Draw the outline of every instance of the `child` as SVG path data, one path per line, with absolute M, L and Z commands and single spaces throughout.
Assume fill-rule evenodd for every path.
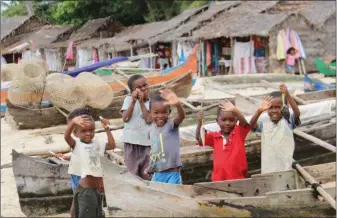
M 250 124 L 253 131 L 262 132 L 261 139 L 261 173 L 268 173 L 288 170 L 292 169 L 293 156 L 295 144 L 292 129 L 300 124 L 300 112 L 298 106 L 290 95 L 285 84 L 280 84 L 280 92 L 273 92 L 272 96 L 263 98 L 260 106 L 252 118 Z M 265 121 L 258 121 L 258 119 L 262 113 L 267 110 L 269 118 Z M 285 106 L 288 101 L 294 113 L 289 115 Z M 287 113 L 289 117 L 284 117 Z M 284 102 L 283 99 L 282 94 L 284 97 Z
M 82 176 L 75 191 L 74 201 L 75 213 L 75 217 L 103 217 L 99 193 L 99 188 L 101 188 L 103 183 L 102 180 L 102 170 L 99 156 L 104 154 L 105 150 L 114 149 L 115 145 L 114 139 L 110 131 L 107 120 L 103 120 L 102 123 L 107 135 L 108 141 L 107 145 L 101 144 L 98 140 L 94 139 L 95 131 L 95 123 L 91 116 L 87 115 L 81 115 L 83 116 L 78 116 L 69 121 L 64 137 L 69 146 L 73 149 L 73 154 L 70 161 L 68 173 Z M 77 137 L 72 138 L 71 133 L 74 132 Z
M 151 181 L 175 184 L 182 184 L 180 169 L 182 164 L 180 154 L 180 147 L 179 126 L 183 121 L 185 116 L 184 111 L 178 97 L 174 93 L 166 89 L 160 92 L 155 94 L 151 97 L 150 108 L 151 116 L 154 123 L 151 126 L 149 133 L 149 137 L 151 141 L 151 155 L 149 172 L 154 174 Z M 169 119 L 170 111 L 170 106 L 175 106 L 177 110 L 177 116 L 173 119 Z
M 67 122 L 69 122 L 74 118 L 83 115 L 90 115 L 91 113 L 88 108 L 78 108 L 80 109 L 76 109 L 69 114 L 67 120 Z M 80 175 L 77 175 L 71 174 L 71 187 L 74 193 L 75 193 L 75 190 L 79 184 L 80 179 L 81 179 Z M 64 154 L 60 153 L 56 154 L 56 157 L 60 159 L 61 158 L 63 158 L 65 160 L 70 160 L 72 155 L 71 151 L 70 153 Z M 71 217 L 75 217 L 74 210 L 74 199 L 73 199 L 70 211 L 70 215 Z M 71 133 L 75 136 L 73 137 L 77 137 L 76 134 L 76 132 Z M 76 161 L 76 157 L 74 157 L 75 160 L 73 161 Z
M 229 101 L 221 101 L 218 110 L 216 121 L 220 128 L 220 132 L 207 132 L 205 136 L 205 145 L 211 146 L 213 149 L 213 165 L 212 180 L 213 182 L 218 181 L 238 179 L 242 179 L 247 177 L 248 169 L 245 150 L 245 139 L 251 129 L 246 120 L 239 110 Z M 202 124 L 203 115 L 202 110 L 198 116 L 198 124 L 196 132 L 196 138 L 201 146 L 202 142 L 200 135 L 200 132 Z M 239 123 L 237 126 L 237 119 Z
M 149 125 L 152 122 L 149 110 L 149 90 L 146 78 L 141 75 L 134 75 L 129 78 L 128 82 L 128 86 L 132 93 L 132 96 L 126 96 L 121 110 L 124 123 L 125 123 L 124 128 L 122 139 L 124 143 L 124 156 L 125 164 L 129 172 L 130 172 L 144 179 L 150 180 L 150 177 L 143 171 L 149 166 L 150 158 L 150 141 L 148 138 Z
M 290 47 L 287 51 L 287 56 L 285 62 L 284 61 L 286 71 L 287 73 L 291 73 L 295 74 L 295 67 L 296 55 L 298 51 L 293 47 Z

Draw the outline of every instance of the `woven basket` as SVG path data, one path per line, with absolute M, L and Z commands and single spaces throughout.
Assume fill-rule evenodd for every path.
M 13 78 L 15 74 L 16 74 L 20 71 L 22 71 L 22 69 L 18 64 L 12 63 L 10 64 L 6 64 L 2 66 L 1 67 L 1 81 L 5 82 L 6 81 L 12 81 Z
M 104 109 L 108 107 L 111 103 L 113 99 L 113 91 L 109 84 L 106 82 L 100 77 L 91 73 L 87 72 L 84 72 L 80 74 L 74 79 L 74 84 L 76 88 L 80 89 L 86 96 L 86 104 L 91 107 L 93 108 L 100 109 Z
M 16 105 L 27 106 L 39 105 L 42 99 L 45 84 L 46 72 L 43 68 L 39 65 L 35 63 L 23 63 L 18 65 L 19 69 L 18 72 L 13 75 L 12 82 L 11 86 L 8 91 L 8 98 L 12 103 Z
M 46 83 L 46 97 L 50 100 L 52 104 L 58 107 L 66 109 L 68 111 L 72 111 L 78 108 L 83 108 L 86 104 L 86 97 L 84 93 L 79 89 L 74 86 L 74 80 L 71 76 L 63 74 L 55 73 L 47 76 Z
M 49 71 L 47 62 L 45 60 L 39 59 L 22 59 L 21 61 L 20 59 L 19 65 L 24 65 L 30 63 L 37 64 L 42 67 L 45 71 L 46 72 L 48 72 Z

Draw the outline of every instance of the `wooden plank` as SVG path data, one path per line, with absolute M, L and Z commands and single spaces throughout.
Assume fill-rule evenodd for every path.
M 258 109 L 260 104 L 260 100 L 251 97 L 245 96 L 243 96 L 239 94 L 236 94 L 235 97 L 235 107 L 236 107 L 243 113 L 248 114 L 252 114 Z
M 294 129 L 293 132 L 295 134 L 306 139 L 315 143 L 331 151 L 336 152 L 336 147 L 322 140 L 308 134 L 304 133 L 304 132 L 297 129 Z
M 232 193 L 238 194 L 244 197 L 251 196 L 260 196 L 264 195 L 268 192 L 275 191 L 294 190 L 299 184 L 301 187 L 305 187 L 304 181 L 295 181 L 295 175 L 297 172 L 293 170 L 273 173 L 252 175 L 252 177 L 248 179 L 236 180 L 228 181 L 224 181 L 213 183 L 209 182 L 205 183 L 195 183 L 196 191 L 199 195 L 203 193 L 198 193 L 198 188 L 200 187 L 205 188 Z M 317 177 L 319 181 L 330 182 L 332 178 L 336 174 L 335 170 L 336 170 L 335 162 L 331 163 L 323 164 L 306 167 L 304 168 L 312 174 L 315 178 Z

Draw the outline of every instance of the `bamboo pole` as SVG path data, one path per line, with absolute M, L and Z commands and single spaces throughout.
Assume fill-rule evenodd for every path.
M 304 179 L 312 185 L 312 189 L 313 189 L 319 193 L 336 211 L 336 202 L 323 188 L 305 169 L 301 167 L 298 163 L 294 162 L 293 164 L 293 168 L 294 168 L 302 175 Z
M 202 77 L 202 72 L 201 67 L 202 61 L 201 54 L 201 50 L 202 40 L 199 40 L 199 46 L 198 51 L 199 55 L 198 70 L 198 76 L 201 77 Z
M 150 57 L 150 66 L 151 70 L 153 66 L 152 60 L 152 57 Z M 152 46 L 153 45 L 149 44 L 149 51 L 152 55 Z
M 293 132 L 295 134 L 310 141 L 315 143 L 333 152 L 336 152 L 336 147 L 320 139 L 303 132 L 304 131 L 297 130 L 299 129 L 294 129 Z
M 203 40 L 201 48 L 201 69 L 202 67 L 201 71 L 203 76 L 206 76 L 205 69 L 205 55 L 204 57 L 205 51 L 205 43 Z
M 306 105 L 307 103 L 307 102 L 300 98 L 296 96 L 292 95 L 291 96 L 292 98 L 298 102 L 303 105 Z M 271 87 L 272 88 L 279 89 L 279 87 L 265 80 L 261 80 L 261 82 Z
M 303 73 L 306 74 L 307 74 L 306 71 L 305 65 L 303 59 L 301 59 L 301 64 L 303 68 Z
M 302 71 L 301 60 L 298 60 L 297 62 L 299 70 L 300 75 L 302 75 Z M 294 74 L 295 76 L 295 72 L 294 70 Z
M 125 79 L 129 79 L 130 77 L 131 76 L 127 75 L 119 69 L 114 67 L 113 70 L 115 70 L 117 74 L 119 74 L 125 77 L 127 78 Z

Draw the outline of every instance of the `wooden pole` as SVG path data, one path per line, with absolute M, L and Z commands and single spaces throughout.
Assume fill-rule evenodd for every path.
M 300 75 L 302 75 L 302 70 L 301 61 L 300 58 L 297 62 L 299 70 Z M 294 74 L 295 76 L 295 72 L 294 70 Z
M 150 57 L 150 67 L 152 70 L 153 65 L 152 61 L 153 59 L 154 58 Z M 149 51 L 151 55 L 152 53 L 152 46 L 153 45 L 149 44 Z
M 129 79 L 130 76 L 127 75 L 119 69 L 115 68 L 113 68 L 116 72 L 117 73 L 125 77 L 127 78 L 125 79 Z
M 295 134 L 310 141 L 315 143 L 333 152 L 336 152 L 336 147 L 320 139 L 303 132 L 304 131 L 297 130 L 299 129 L 294 129 L 293 132 Z
M 230 37 L 231 54 L 231 62 L 230 67 L 228 73 L 229 74 L 233 74 L 234 70 L 233 71 L 233 66 L 234 62 L 233 64 L 234 52 L 234 46 L 233 39 L 234 38 Z
M 313 189 L 319 193 L 336 211 L 336 202 L 323 188 L 310 174 L 301 167 L 298 163 L 294 162 L 293 167 L 302 175 L 304 179 L 312 185 L 312 189 Z
M 301 64 L 303 68 L 303 74 L 307 74 L 306 71 L 305 64 L 302 58 L 301 60 Z
M 300 98 L 296 96 L 292 95 L 290 96 L 296 101 L 303 105 L 306 105 L 307 103 L 307 102 Z M 279 89 L 279 87 L 265 80 L 261 80 L 261 83 L 263 83 L 273 88 L 278 89 Z
M 199 47 L 198 51 L 199 55 L 198 70 L 198 73 L 199 77 L 202 77 L 202 72 L 201 67 L 202 63 L 201 50 L 202 40 L 199 40 Z
M 202 68 L 201 71 L 203 76 L 206 76 L 205 69 L 205 55 L 204 57 L 205 51 L 205 41 L 203 41 L 201 47 L 202 45 L 201 50 L 201 64 L 202 62 L 201 67 Z

